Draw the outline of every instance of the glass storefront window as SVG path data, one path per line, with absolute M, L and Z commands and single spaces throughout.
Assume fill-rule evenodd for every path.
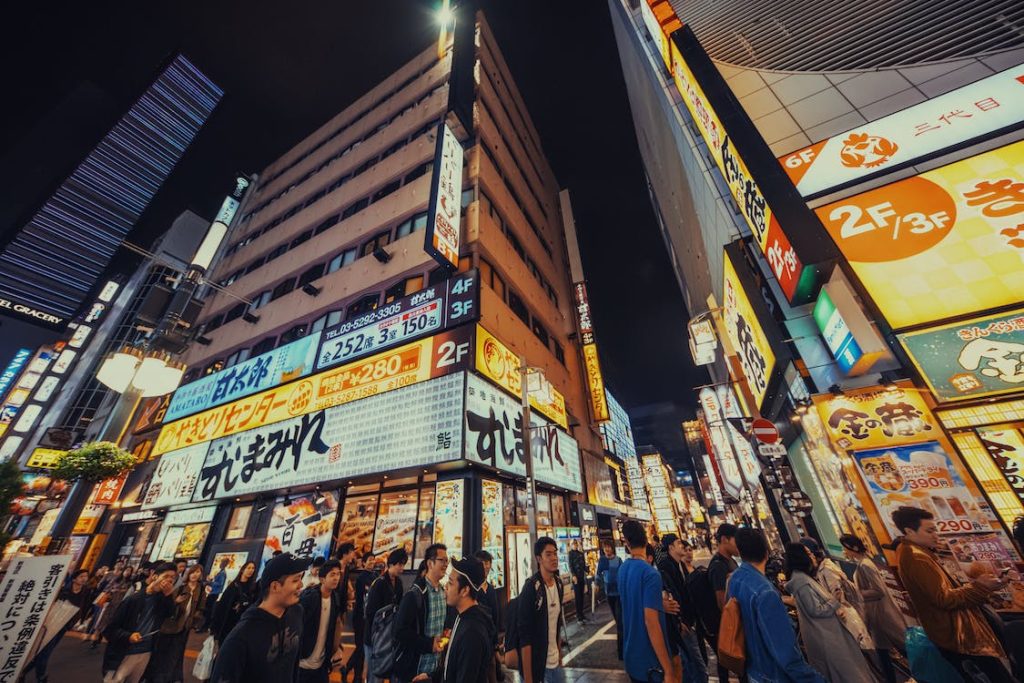
M 372 543 L 376 517 L 378 496 L 374 494 L 361 496 L 350 496 L 346 500 L 335 548 L 346 542 L 352 542 L 359 554 L 364 555 L 372 550 Z
M 434 513 L 434 502 L 435 494 L 433 486 L 426 486 L 420 490 L 419 507 L 415 547 L 414 568 L 418 567 L 424 556 L 426 549 L 433 541 Z
M 403 548 L 412 556 L 413 552 L 417 518 L 417 489 L 383 494 L 378 510 L 373 543 L 373 555 L 378 556 L 385 556 L 396 549 Z
M 537 521 L 538 527 L 552 527 L 550 495 L 546 493 L 537 493 Z
M 516 489 L 512 486 L 505 486 L 503 490 L 503 504 L 504 526 L 516 526 Z

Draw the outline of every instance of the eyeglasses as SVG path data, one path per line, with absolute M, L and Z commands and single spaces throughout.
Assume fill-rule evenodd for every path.
M 441 558 L 434 558 L 429 561 L 436 562 L 438 562 L 444 565 L 448 565 L 449 563 L 449 558 L 445 557 Z

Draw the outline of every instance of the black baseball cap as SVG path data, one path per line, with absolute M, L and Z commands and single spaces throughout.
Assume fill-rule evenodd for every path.
M 471 585 L 474 591 L 480 591 L 486 578 L 483 565 L 480 561 L 474 558 L 462 558 L 464 559 L 452 561 L 451 566 L 453 570 L 466 578 Z
M 715 533 L 715 539 L 720 541 L 723 538 L 734 538 L 738 530 L 737 526 L 730 523 L 724 523 L 719 525 Z
M 260 578 L 260 587 L 265 590 L 274 581 L 279 581 L 285 577 L 294 574 L 306 571 L 312 563 L 312 558 L 297 557 L 289 553 L 282 553 L 282 554 L 272 558 L 266 565 Z
M 666 552 L 670 548 L 675 541 L 679 539 L 678 535 L 673 533 L 669 533 L 662 537 L 662 547 Z

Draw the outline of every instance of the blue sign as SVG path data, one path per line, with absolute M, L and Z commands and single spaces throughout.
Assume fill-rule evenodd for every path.
M 29 348 L 22 348 L 17 351 L 14 357 L 0 376 L 0 399 L 4 396 L 11 384 L 18 376 L 22 368 L 31 356 L 32 352 Z
M 214 373 L 177 389 L 171 399 L 164 421 L 169 422 L 251 395 L 307 375 L 312 372 L 320 337 L 320 331 L 226 369 Z
M 822 289 L 813 311 L 813 317 L 829 349 L 842 372 L 847 375 L 863 357 L 864 353 L 845 320 L 825 289 Z

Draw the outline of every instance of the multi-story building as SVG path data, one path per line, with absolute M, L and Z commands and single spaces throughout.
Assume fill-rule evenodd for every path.
M 524 361 L 531 384 L 539 369 L 555 391 L 532 394 L 531 448 L 537 485 L 536 524 L 548 532 L 570 525 L 570 507 L 586 490 L 582 458 L 603 461 L 600 436 L 591 423 L 578 350 L 557 184 L 521 97 L 485 21 L 479 16 L 475 32 L 453 50 L 473 50 L 472 121 L 454 121 L 449 95 L 466 55 L 429 48 L 264 169 L 210 279 L 224 288 L 208 295 L 200 321 L 202 341 L 188 350 L 186 380 L 167 405 L 151 451 L 159 458 L 141 508 L 168 508 L 153 556 L 180 555 L 179 536 L 186 525 L 214 523 L 206 553 L 247 552 L 253 560 L 282 544 L 281 514 L 262 514 L 268 506 L 316 508 L 324 522 L 287 530 L 287 546 L 305 552 L 350 540 L 373 554 L 404 546 L 418 559 L 431 540 L 446 542 L 453 556 L 484 547 L 497 556 L 498 583 L 516 587 L 529 566 L 520 369 Z M 456 273 L 439 266 L 424 250 L 438 132 L 443 124 L 455 131 L 465 152 L 461 200 L 462 244 Z M 128 551 L 145 545 L 114 540 Z
M 950 547 L 973 548 L 984 539 L 1007 567 L 1018 555 L 1005 532 L 1024 504 L 1013 470 L 1024 447 L 1019 386 L 1014 380 L 1024 262 L 1013 239 L 1023 205 L 1015 197 L 1024 178 L 1022 95 L 1024 41 L 987 21 L 985 11 L 946 13 L 941 31 L 930 28 L 935 8 L 922 2 L 901 3 L 898 17 L 864 1 L 843 5 L 841 28 L 833 5 L 769 0 L 756 4 L 654 0 L 608 0 L 653 203 L 673 266 L 691 313 L 691 341 L 712 369 L 713 385 L 700 390 L 702 433 L 716 466 L 708 475 L 727 497 L 747 480 L 761 481 L 783 536 L 811 529 L 837 554 L 840 533 L 857 533 L 876 549 L 897 534 L 889 518 L 893 504 L 915 504 L 934 511 Z M 765 445 L 744 432 L 743 417 L 772 419 L 782 439 Z M 1024 8 L 998 1 L 989 6 L 1010 25 L 1021 25 Z M 987 338 L 985 361 L 974 339 Z M 758 432 L 772 442 L 772 430 L 761 425 Z

